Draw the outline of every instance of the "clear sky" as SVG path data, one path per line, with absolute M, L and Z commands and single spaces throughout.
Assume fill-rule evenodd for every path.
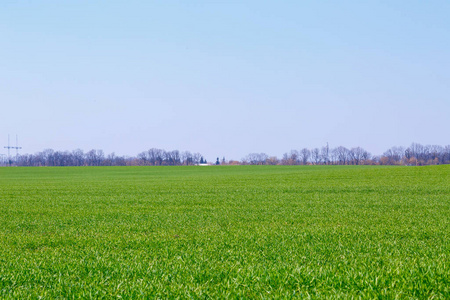
M 99 149 L 121 155 L 135 155 L 150 148 L 175 149 L 203 153 L 210 162 L 216 158 L 240 159 L 253 151 L 279 156 L 293 149 L 321 147 L 328 142 L 331 146 L 362 147 L 374 154 L 380 154 L 392 146 L 407 146 L 411 143 L 450 145 L 450 1 L 129 1 L 56 1 L 36 0 L 20 1 L 0 0 L 0 142 L 6 145 L 8 132 L 13 142 L 17 133 L 24 153 L 34 153 L 51 147 L 56 150 Z

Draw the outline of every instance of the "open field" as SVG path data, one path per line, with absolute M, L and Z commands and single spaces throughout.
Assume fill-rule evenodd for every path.
M 220 166 L 216 167 L 130 167 L 0 168 L 0 298 L 37 298 L 108 297 L 232 298 L 351 297 L 450 298 L 450 166 L 409 167 L 297 166 Z

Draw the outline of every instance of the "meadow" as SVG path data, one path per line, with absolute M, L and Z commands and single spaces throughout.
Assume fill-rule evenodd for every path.
M 343 166 L 222 166 L 200 167 L 106 167 L 0 168 L 0 298 L 28 299 L 91 298 L 333 298 L 450 299 L 450 165 L 421 167 Z

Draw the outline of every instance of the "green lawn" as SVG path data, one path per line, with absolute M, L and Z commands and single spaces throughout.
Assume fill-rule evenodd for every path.
M 218 166 L 214 167 L 92 167 L 42 168 L 0 168 L 0 298 L 122 298 L 307 298 L 353 297 L 372 298 L 450 298 L 450 166 L 408 167 L 332 166 Z

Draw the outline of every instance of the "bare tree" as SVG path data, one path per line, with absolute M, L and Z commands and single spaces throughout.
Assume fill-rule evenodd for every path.
M 246 164 L 257 165 L 262 165 L 266 164 L 267 158 L 268 160 L 268 155 L 264 153 L 251 153 L 246 156 L 246 157 L 242 159 L 242 162 Z
M 314 148 L 311 152 L 312 159 L 315 165 L 316 163 L 316 165 L 320 164 L 321 160 L 320 150 L 318 148 Z
M 137 156 L 137 157 L 141 162 L 142 165 L 148 165 L 150 164 L 150 160 L 149 156 L 148 151 L 144 151 L 140 153 Z
M 284 153 L 281 162 L 282 165 L 295 165 L 299 164 L 299 152 L 296 150 L 291 150 L 290 153 Z
M 196 166 L 197 165 L 199 164 L 202 157 L 202 155 L 201 154 L 197 152 L 198 153 L 194 153 L 193 156 L 193 162 Z
M 104 159 L 104 154 L 103 150 L 97 150 L 93 149 L 86 153 L 86 160 L 88 165 L 91 166 L 100 166 L 102 162 Z
M 323 147 L 322 146 L 321 153 L 321 159 L 325 165 L 329 164 L 330 160 L 330 152 L 329 147 L 327 142 L 327 145 Z
M 289 165 L 298 165 L 300 162 L 300 155 L 298 151 L 296 150 L 291 150 L 290 152 L 289 161 Z
M 352 162 L 352 164 L 358 165 L 362 163 L 361 162 L 363 159 L 364 161 L 365 153 L 367 157 L 367 151 L 366 151 L 360 147 L 353 147 L 348 153 Z
M 279 161 L 277 157 L 276 156 L 272 156 L 268 158 L 266 162 L 269 165 L 278 165 L 279 163 Z
M 400 164 L 403 158 L 404 153 L 405 151 L 403 147 L 392 147 L 383 153 L 382 157 L 386 157 L 386 164 L 394 165 L 395 164 Z
M 381 157 L 373 156 L 361 147 L 355 147 L 350 150 L 342 146 L 329 150 L 328 145 L 320 150 L 316 147 L 311 151 L 304 147 L 301 151 L 293 150 L 284 154 L 280 162 L 275 156 L 270 157 L 264 153 L 251 153 L 242 160 L 242 164 L 249 164 L 260 165 L 267 164 L 274 165 L 279 164 L 288 165 L 307 164 L 311 162 L 318 164 L 353 164 L 357 165 L 364 164 L 393 164 L 416 165 L 443 164 L 450 164 L 450 146 L 429 145 L 425 146 L 413 142 L 409 148 L 393 147 L 384 152 Z M 49 149 L 33 154 L 18 155 L 14 165 L 21 166 L 81 166 L 85 165 L 94 166 L 150 165 L 190 165 L 206 162 L 200 153 L 193 153 L 186 151 L 181 153 L 177 150 L 167 151 L 160 149 L 153 148 L 140 153 L 135 157 L 129 157 L 117 156 L 113 153 L 109 154 L 106 158 L 102 150 L 91 150 L 86 153 L 79 149 L 72 151 L 57 151 Z M 239 164 L 239 162 L 230 160 L 229 164 Z
M 347 164 L 349 159 L 350 159 L 349 154 L 350 151 L 345 147 L 341 146 L 338 147 L 332 150 L 337 160 L 340 165 L 344 165 Z
M 310 159 L 311 154 L 310 150 L 306 148 L 304 148 L 298 153 L 300 154 L 299 157 L 302 165 L 307 165 L 308 163 L 309 157 Z
M 164 159 L 165 153 L 165 151 L 161 149 L 152 148 L 147 151 L 147 153 L 148 159 L 151 165 L 162 165 Z
M 181 160 L 183 165 L 192 165 L 193 163 L 193 157 L 192 153 L 188 151 L 185 151 L 181 153 Z
M 83 166 L 84 164 L 84 153 L 81 149 L 77 149 L 73 151 L 72 150 L 72 154 L 74 165 L 77 166 Z

